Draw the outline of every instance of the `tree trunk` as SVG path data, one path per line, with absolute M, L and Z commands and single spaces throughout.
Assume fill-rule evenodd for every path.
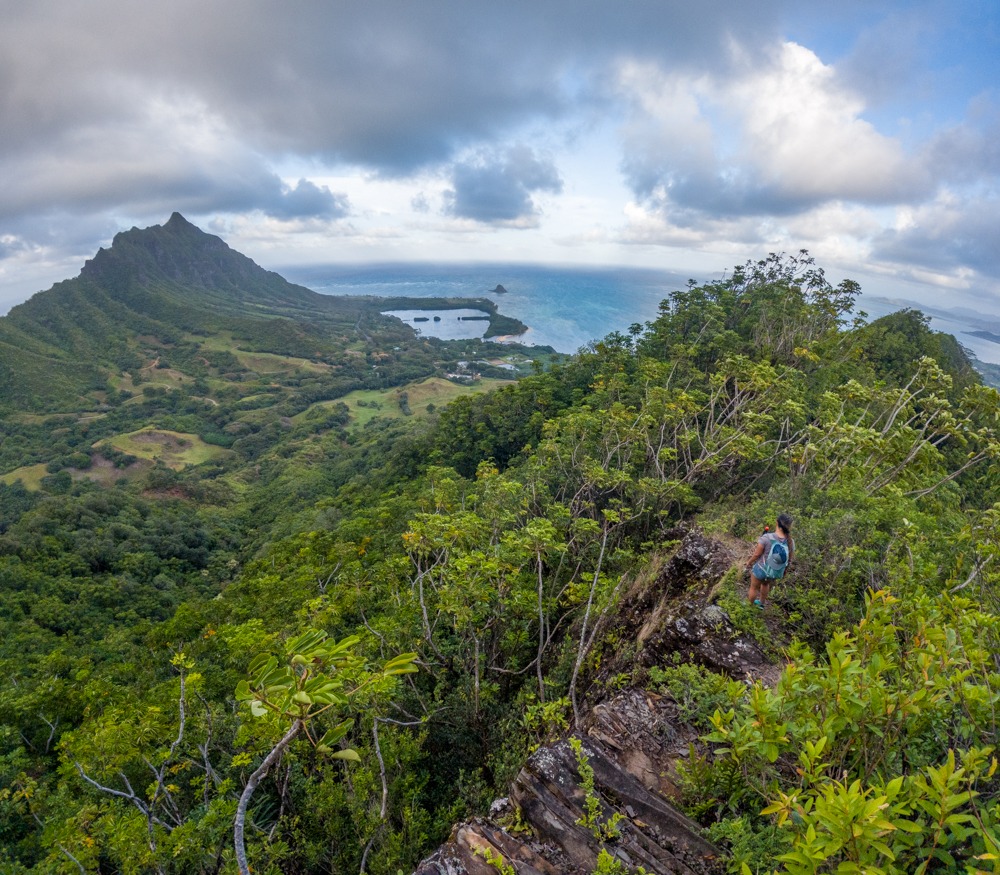
M 234 825 L 234 844 L 238 866 L 242 875 L 249 875 L 250 870 L 247 861 L 244 838 L 245 821 L 248 805 L 253 793 L 261 780 L 265 777 L 270 768 L 278 761 L 285 750 L 302 729 L 304 724 L 301 720 L 296 719 L 289 730 L 275 746 L 257 769 L 250 777 L 239 800 Z

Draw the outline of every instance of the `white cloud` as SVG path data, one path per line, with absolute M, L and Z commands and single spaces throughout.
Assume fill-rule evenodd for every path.
M 684 214 L 681 221 L 674 221 L 662 209 L 631 201 L 624 208 L 625 224 L 619 234 L 619 240 L 626 244 L 656 245 L 680 249 L 727 251 L 742 251 L 749 247 L 760 249 L 776 239 L 768 221 L 762 221 L 757 218 L 744 216 L 724 217 Z
M 742 75 L 724 77 L 668 71 L 653 65 L 622 65 L 617 82 L 631 105 L 631 117 L 622 130 L 625 174 L 637 195 L 672 211 L 695 210 L 714 215 L 786 215 L 806 211 L 825 201 L 840 200 L 872 204 L 891 203 L 924 195 L 930 191 L 930 181 L 917 162 L 905 153 L 898 141 L 882 135 L 862 117 L 864 106 L 859 96 L 842 86 L 833 68 L 824 64 L 808 48 L 785 42 L 767 65 L 754 58 L 740 64 Z
M 741 157 L 753 170 L 760 186 L 769 187 L 791 199 L 819 201 L 833 198 L 868 203 L 894 202 L 927 193 L 930 184 L 896 140 L 881 134 L 862 117 L 865 107 L 861 97 L 840 84 L 833 67 L 823 64 L 813 52 L 806 48 L 786 41 L 772 67 L 722 84 L 716 91 L 719 102 L 738 120 L 744 148 Z
M 782 0 L 726 0 L 698 5 L 635 0 L 623 5 L 599 0 L 512 0 L 506 5 L 397 0 L 359 5 L 342 0 L 295 9 L 265 0 L 249 16 L 240 0 L 177 0 L 161 8 L 119 0 L 95 0 L 85 6 L 38 0 L 8 6 L 0 36 L 0 179 L 0 282 L 88 257 L 124 226 L 162 222 L 176 209 L 198 222 L 237 229 L 232 244 L 273 263 L 377 257 L 573 259 L 661 263 L 664 247 L 682 248 L 684 264 L 707 250 L 740 260 L 770 248 L 808 246 L 818 258 L 873 259 L 892 272 L 913 269 L 974 282 L 999 271 L 994 220 L 1000 188 L 1000 119 L 995 46 L 972 29 L 997 22 L 997 15 L 893 0 L 888 4 L 797 4 Z M 926 43 L 949 26 L 952 42 Z
M 621 132 L 624 145 L 623 169 L 635 191 L 641 195 L 648 195 L 677 178 L 700 177 L 714 173 L 717 165 L 717 145 L 713 128 L 705 113 L 703 102 L 706 96 L 706 80 L 702 77 L 692 77 L 664 71 L 653 62 L 639 63 L 628 61 L 621 66 L 618 75 L 619 88 L 632 102 L 631 115 Z
M 995 290 L 999 288 L 1000 264 L 1000 196 L 993 192 L 969 196 L 946 190 L 931 202 L 914 207 L 901 208 L 894 224 L 879 233 L 874 239 L 873 254 L 877 259 L 896 264 L 901 271 L 919 271 L 923 280 L 968 286 L 975 270 L 979 282 Z

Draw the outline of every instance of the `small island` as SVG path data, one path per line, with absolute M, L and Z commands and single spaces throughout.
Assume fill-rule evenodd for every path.
M 495 288 L 486 292 L 489 294 L 505 294 L 509 292 L 502 284 L 498 284 Z

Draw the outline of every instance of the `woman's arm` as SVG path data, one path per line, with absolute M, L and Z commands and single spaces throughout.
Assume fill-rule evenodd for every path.
M 746 562 L 746 568 L 750 570 L 756 561 L 761 558 L 764 552 L 764 545 L 757 543 L 753 553 Z

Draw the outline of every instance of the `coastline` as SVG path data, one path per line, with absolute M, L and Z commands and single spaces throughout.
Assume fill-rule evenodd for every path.
M 454 306 L 469 306 L 469 298 L 484 297 L 479 289 L 493 289 L 500 282 L 507 290 L 507 294 L 490 296 L 502 313 L 510 313 L 531 328 L 520 341 L 570 354 L 615 330 L 626 331 L 629 325 L 657 319 L 658 306 L 671 290 L 683 288 L 690 273 L 676 274 L 669 271 L 626 267 L 602 268 L 557 267 L 506 263 L 476 264 L 398 263 L 375 265 L 318 265 L 286 271 L 292 278 L 324 294 L 360 296 L 385 298 L 463 300 Z M 518 335 L 522 327 L 511 330 L 496 326 L 496 336 Z

